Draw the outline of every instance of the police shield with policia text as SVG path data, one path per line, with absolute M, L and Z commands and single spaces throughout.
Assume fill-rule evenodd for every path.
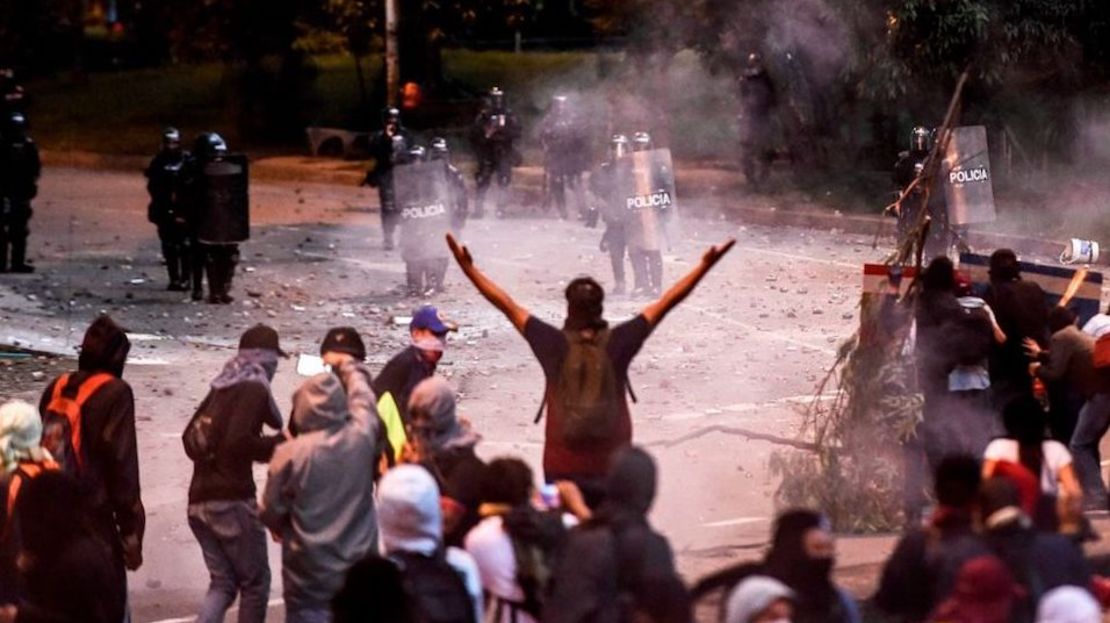
M 650 136 L 643 131 L 633 137 L 633 153 L 628 157 L 617 161 L 616 187 L 623 200 L 627 216 L 626 227 L 627 244 L 634 275 L 634 295 L 658 295 L 662 289 L 662 250 L 668 234 L 667 230 L 675 220 L 677 209 L 673 166 L 669 149 L 653 149 Z
M 445 233 L 455 232 L 457 201 L 450 181 L 447 162 L 442 157 L 427 162 L 422 146 L 410 151 L 409 161 L 394 168 L 393 175 L 401 228 L 400 245 L 402 258 L 406 266 L 406 289 L 410 296 L 430 295 L 442 291 L 449 254 L 442 242 Z

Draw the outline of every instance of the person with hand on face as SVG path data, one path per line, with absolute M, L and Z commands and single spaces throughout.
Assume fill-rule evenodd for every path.
M 575 278 L 566 288 L 567 316 L 561 330 L 535 317 L 477 268 L 469 250 L 448 234 L 447 241 L 461 269 L 486 299 L 504 314 L 528 342 L 545 373 L 545 406 L 547 413 L 543 464 L 546 482 L 569 480 L 577 485 L 593 509 L 604 497 L 604 479 L 613 454 L 632 440 L 632 421 L 626 397 L 628 391 L 628 367 L 652 331 L 672 309 L 685 299 L 712 268 L 733 246 L 735 239 L 710 248 L 695 268 L 633 319 L 611 328 L 603 316 L 604 290 L 590 277 Z
M 410 324 L 410 345 L 390 359 L 373 381 L 373 389 L 378 401 L 377 408 L 385 428 L 385 432 L 390 444 L 391 455 L 387 457 L 391 465 L 398 460 L 406 438 L 406 428 L 411 422 L 408 410 L 410 398 L 415 387 L 422 381 L 433 376 L 446 348 L 446 334 L 457 329 L 456 325 L 444 319 L 434 306 L 424 306 L 415 311 Z

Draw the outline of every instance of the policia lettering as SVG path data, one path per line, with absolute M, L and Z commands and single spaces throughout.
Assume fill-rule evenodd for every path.
M 984 166 L 967 170 L 954 170 L 949 172 L 949 184 L 959 184 L 971 182 L 981 182 L 990 180 L 989 172 Z
M 658 192 L 647 195 L 632 196 L 626 199 L 626 208 L 633 210 L 638 210 L 648 208 L 665 209 L 673 203 L 671 195 L 667 190 L 659 190 Z

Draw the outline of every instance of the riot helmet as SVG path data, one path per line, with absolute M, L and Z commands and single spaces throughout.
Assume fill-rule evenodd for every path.
M 181 148 L 181 138 L 180 133 L 175 127 L 166 127 L 162 133 L 162 147 L 164 151 L 171 152 L 178 152 Z
M 442 137 L 434 137 L 430 143 L 429 156 L 430 160 L 447 160 L 449 157 L 449 149 L 446 139 Z
M 635 132 L 632 142 L 633 142 L 633 151 L 646 151 L 652 149 L 652 140 L 650 135 L 646 132 Z
M 228 150 L 227 144 L 219 134 L 214 132 L 204 132 L 197 137 L 194 150 L 199 156 L 207 158 L 214 158 L 226 154 Z
M 6 121 L 6 133 L 15 139 L 20 140 L 26 137 L 27 127 L 27 122 L 25 116 L 19 112 L 12 112 Z
M 423 146 L 417 145 L 413 145 L 408 150 L 407 154 L 409 162 L 424 162 L 427 158 L 427 151 Z
M 614 160 L 624 157 L 628 153 L 629 147 L 629 142 L 627 137 L 622 134 L 614 134 L 610 141 L 610 151 L 611 155 Z
M 911 133 L 911 150 L 919 152 L 926 152 L 932 149 L 933 133 L 929 128 L 922 126 L 915 126 Z
M 381 115 L 383 126 L 393 125 L 399 127 L 401 124 L 401 115 L 400 110 L 395 107 L 390 106 L 383 109 Z
M 489 96 L 490 107 L 495 111 L 500 111 L 504 109 L 505 103 L 505 95 L 501 88 L 497 86 L 495 86 L 490 89 Z

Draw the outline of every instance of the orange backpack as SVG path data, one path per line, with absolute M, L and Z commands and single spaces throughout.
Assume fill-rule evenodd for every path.
M 6 540 L 10 532 L 17 500 L 22 486 L 28 481 L 32 480 L 45 471 L 59 470 L 58 464 L 50 459 L 42 462 L 34 462 L 20 463 L 15 472 L 11 474 L 6 497 L 6 522 L 0 528 L 0 539 Z
M 84 468 L 84 455 L 82 451 L 82 409 L 85 403 L 102 387 L 113 379 L 112 375 L 105 373 L 96 373 L 84 380 L 76 390 L 75 398 L 71 398 L 65 395 L 72 375 L 64 373 L 55 383 L 51 399 L 43 413 L 43 431 L 42 444 L 51 454 L 61 470 L 68 474 L 78 476 Z

